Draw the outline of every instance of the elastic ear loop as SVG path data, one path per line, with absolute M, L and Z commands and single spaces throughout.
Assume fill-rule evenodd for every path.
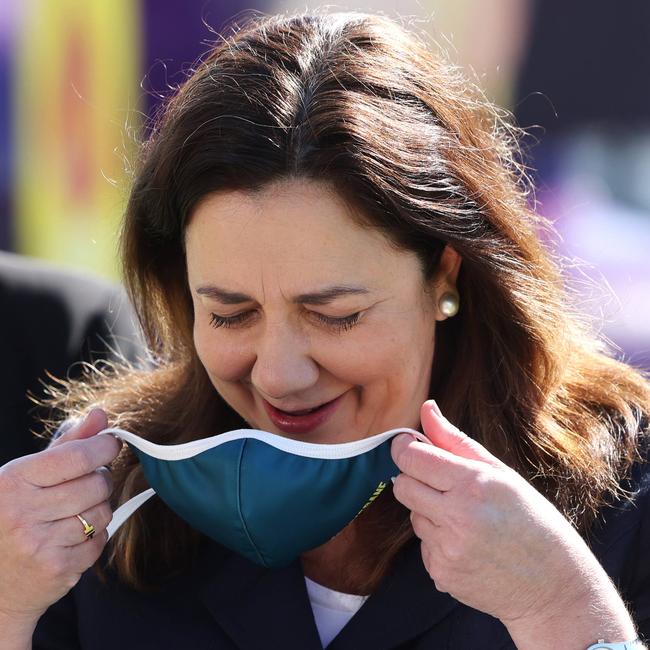
M 155 490 L 153 488 L 149 488 L 130 499 L 115 510 L 112 520 L 107 527 L 108 537 L 109 540 L 124 522 L 142 505 L 149 499 L 156 494 Z
M 107 525 L 108 541 L 126 520 L 143 504 L 156 494 L 154 488 L 149 488 L 128 500 L 114 511 L 111 522 Z M 422 442 L 432 444 L 426 436 L 420 432 L 409 428 L 405 428 L 401 431 L 409 433 Z

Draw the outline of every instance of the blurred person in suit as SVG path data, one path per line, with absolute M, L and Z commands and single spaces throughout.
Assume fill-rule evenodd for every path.
M 14 458 L 37 452 L 45 446 L 45 440 L 38 436 L 44 432 L 41 417 L 47 416 L 47 411 L 36 405 L 30 395 L 37 399 L 45 398 L 46 384 L 54 378 L 72 378 L 81 376 L 84 362 L 124 359 L 136 361 L 139 346 L 136 326 L 132 311 L 121 287 L 111 282 L 37 260 L 6 252 L 0 252 L 0 352 L 2 359 L 0 366 L 0 466 Z

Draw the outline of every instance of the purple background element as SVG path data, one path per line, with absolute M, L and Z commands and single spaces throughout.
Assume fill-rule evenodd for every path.
M 13 179 L 12 166 L 12 155 L 13 147 L 11 105 L 12 98 L 11 91 L 12 86 L 13 54 L 14 40 L 19 26 L 23 3 L 19 0 L 4 0 L 0 5 L 0 250 L 9 250 L 12 241 L 11 228 Z
M 143 18 L 143 77 L 142 86 L 146 92 L 145 103 L 145 111 L 150 118 L 161 101 L 161 97 L 169 96 L 173 89 L 185 80 L 187 72 L 200 56 L 209 49 L 209 44 L 217 39 L 213 32 L 220 32 L 233 16 L 239 15 L 245 9 L 256 8 L 263 10 L 266 3 L 260 2 L 246 3 L 235 0 L 166 0 L 142 0 Z

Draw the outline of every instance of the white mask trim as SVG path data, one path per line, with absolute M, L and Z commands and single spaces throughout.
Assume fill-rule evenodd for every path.
M 363 454 L 373 449 L 400 432 L 414 434 L 421 442 L 428 442 L 426 436 L 416 430 L 404 427 L 390 430 L 367 438 L 339 444 L 321 444 L 298 441 L 268 432 L 254 429 L 240 429 L 176 445 L 160 445 L 144 439 L 132 433 L 119 428 L 108 428 L 100 432 L 113 435 L 131 444 L 148 455 L 163 460 L 181 460 L 190 458 L 210 449 L 234 440 L 249 438 L 257 439 L 285 452 L 305 457 L 321 459 L 339 459 L 348 458 Z
M 150 488 L 133 497 L 116 509 L 110 522 L 107 527 L 108 539 L 110 539 L 119 527 L 144 503 L 150 498 L 156 494 L 153 488 Z

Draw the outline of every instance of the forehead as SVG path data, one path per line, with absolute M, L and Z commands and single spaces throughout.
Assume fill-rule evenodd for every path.
M 186 230 L 186 244 L 188 267 L 191 279 L 236 282 L 250 280 L 263 275 L 297 287 L 305 283 L 359 280 L 366 282 L 377 281 L 419 268 L 416 254 L 397 250 L 379 231 L 356 221 L 353 209 L 329 186 L 317 182 L 292 180 L 270 186 L 257 193 L 238 191 L 214 193 L 202 200 L 193 213 Z

